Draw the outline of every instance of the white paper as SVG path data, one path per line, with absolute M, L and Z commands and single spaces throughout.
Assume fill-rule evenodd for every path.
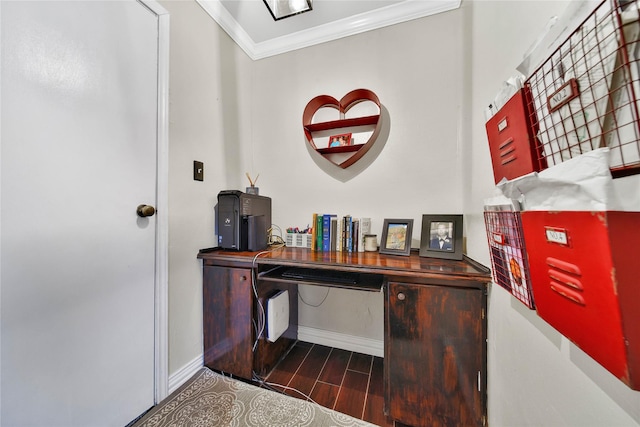
M 635 92 L 632 96 L 631 87 L 622 67 L 615 74 L 613 88 L 622 87 L 612 94 L 612 104 L 614 108 L 615 120 L 610 119 L 606 145 L 611 149 L 610 166 L 614 168 L 640 163 L 640 134 L 635 119 L 635 103 L 640 107 L 640 100 L 638 96 L 640 92 L 640 45 L 640 29 L 638 4 L 634 3 L 622 13 L 622 22 L 629 61 L 629 67 L 631 74 L 631 81 Z
M 591 211 L 624 210 L 621 205 L 613 188 L 612 178 L 609 167 L 609 148 L 601 148 L 581 155 L 537 173 L 532 173 L 510 181 L 504 180 L 498 183 L 498 187 L 506 197 L 519 200 L 523 209 L 527 211 Z
M 517 92 L 523 88 L 524 82 L 524 76 L 520 75 L 515 75 L 503 82 L 502 86 L 494 99 L 493 103 L 488 106 L 485 110 L 485 119 L 487 121 L 497 113 Z
M 640 212 L 640 176 L 634 175 L 620 178 L 613 179 L 613 186 L 617 199 L 620 203 L 620 211 Z
M 528 77 L 551 55 L 588 16 L 597 6 L 602 0 L 578 0 L 576 1 L 571 1 L 560 17 L 552 16 L 548 22 L 543 32 L 525 54 L 522 63 L 516 68 L 519 72 Z
M 501 189 L 496 189 L 495 193 L 492 197 L 484 199 L 484 211 L 520 211 L 521 207 L 518 201 L 507 197 L 499 190 Z

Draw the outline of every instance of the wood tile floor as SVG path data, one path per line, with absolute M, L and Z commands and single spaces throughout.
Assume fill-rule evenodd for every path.
M 266 381 L 275 390 L 283 391 L 289 395 L 305 399 L 307 395 L 318 404 L 383 427 L 394 426 L 394 422 L 384 415 L 383 368 L 382 358 L 304 342 L 298 342 L 287 355 L 266 377 Z

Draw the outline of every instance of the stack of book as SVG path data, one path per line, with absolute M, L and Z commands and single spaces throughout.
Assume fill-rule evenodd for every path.
M 325 252 L 364 252 L 364 236 L 371 233 L 371 218 L 355 218 L 350 215 L 346 215 L 340 218 L 335 214 L 329 214 L 313 213 L 313 223 L 311 250 Z

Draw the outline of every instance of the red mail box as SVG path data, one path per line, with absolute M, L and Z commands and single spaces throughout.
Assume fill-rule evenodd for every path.
M 534 131 L 537 127 L 537 123 L 531 123 L 531 117 L 535 116 L 528 113 L 526 98 L 530 94 L 526 86 L 510 98 L 507 102 L 486 124 L 486 130 L 491 154 L 495 183 L 499 182 L 504 178 L 510 180 L 535 171 L 539 171 L 547 167 L 545 159 L 535 150 L 539 149 L 539 144 L 534 143 Z
M 493 281 L 505 289 L 529 308 L 534 310 L 535 306 L 532 293 L 528 262 L 522 228 L 521 215 L 520 211 L 501 210 L 502 206 L 485 206 L 484 217 L 491 258 Z
M 638 255 L 640 244 L 640 212 L 607 211 L 603 212 L 561 212 L 527 211 L 522 213 L 523 230 L 527 248 L 533 292 L 537 311 L 540 316 L 623 382 L 635 390 L 640 390 L 640 262 Z
M 609 147 L 609 163 L 612 175 L 618 177 L 640 173 L 640 76 L 638 66 L 640 62 L 640 20 L 636 2 L 624 0 L 603 0 L 565 40 L 560 40 L 560 44 L 540 66 L 530 74 L 525 83 L 530 91 L 529 111 L 533 112 L 538 126 L 534 131 L 539 145 L 537 151 L 549 167 L 602 147 Z

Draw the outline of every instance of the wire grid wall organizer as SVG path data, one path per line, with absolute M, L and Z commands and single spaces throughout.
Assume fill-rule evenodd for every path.
M 534 130 L 540 163 L 549 167 L 597 148 L 610 147 L 610 168 L 614 177 L 640 173 L 640 124 L 638 119 L 640 86 L 640 20 L 638 10 L 640 6 L 638 0 L 605 0 L 588 17 L 525 82 L 531 93 L 529 112 L 532 116 L 530 122 L 536 124 Z
M 531 309 L 535 309 L 529 271 L 529 267 L 525 245 L 520 212 L 512 211 L 510 206 L 495 205 L 497 206 L 485 206 L 484 216 L 487 236 L 489 245 L 492 268 L 492 273 L 494 282 L 508 291 L 516 298 Z

